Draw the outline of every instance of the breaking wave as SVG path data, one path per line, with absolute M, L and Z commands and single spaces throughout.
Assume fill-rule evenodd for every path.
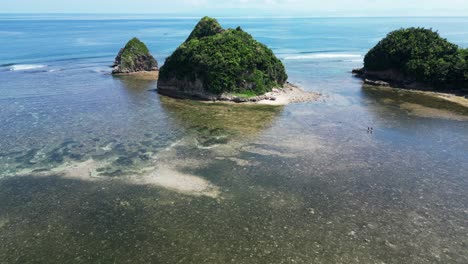
M 31 70 L 36 69 L 43 68 L 47 67 L 47 65 L 35 64 L 19 64 L 17 65 L 13 65 L 9 67 L 10 71 L 20 71 Z
M 316 53 L 314 54 L 306 54 L 294 56 L 288 56 L 283 59 L 288 60 L 305 60 L 324 59 L 345 59 L 360 58 L 363 56 L 356 54 L 335 53 Z

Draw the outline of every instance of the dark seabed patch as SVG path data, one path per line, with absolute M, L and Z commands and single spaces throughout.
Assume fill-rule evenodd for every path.
M 416 170 L 396 174 L 392 164 L 408 151 L 403 150 L 385 155 L 388 162 L 382 163 L 371 158 L 364 171 L 358 166 L 352 166 L 361 158 L 351 158 L 343 153 L 325 153 L 319 159 L 312 157 L 286 158 L 274 155 L 261 158 L 252 153 L 241 154 L 239 158 L 260 162 L 255 166 L 241 166 L 230 160 L 218 160 L 183 172 L 199 175 L 220 187 L 222 199 L 186 195 L 149 185 L 137 185 L 117 180 L 95 182 L 66 179 L 58 175 L 46 177 L 27 176 L 6 178 L 0 181 L 0 231 L 2 238 L 0 257 L 8 263 L 15 262 L 27 263 L 32 262 L 63 263 L 72 260 L 76 263 L 103 262 L 201 263 L 276 263 L 280 260 L 288 262 L 340 263 L 409 263 L 462 263 L 466 258 L 466 238 L 467 196 L 461 195 L 468 186 L 468 182 L 455 176 L 458 169 L 447 171 L 426 163 L 429 157 L 408 159 L 408 164 L 415 163 L 427 165 L 424 171 Z M 326 163 L 330 159 L 342 161 L 344 168 Z M 313 167 L 295 166 L 312 160 L 318 165 Z M 428 172 L 433 172 L 439 177 L 429 177 Z

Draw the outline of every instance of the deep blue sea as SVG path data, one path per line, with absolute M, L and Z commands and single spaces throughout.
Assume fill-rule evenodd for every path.
M 223 27 L 241 27 L 272 49 L 285 65 L 291 82 L 323 95 L 319 101 L 285 106 L 247 106 L 203 103 L 169 98 L 156 94 L 156 81 L 110 76 L 112 63 L 119 50 L 130 38 L 137 37 L 146 43 L 160 65 L 188 36 L 199 18 L 171 18 L 154 15 L 0 15 L 0 263 L 382 263 L 468 263 L 468 109 L 459 104 L 411 91 L 367 87 L 351 75 L 351 69 L 361 67 L 365 53 L 390 31 L 404 27 L 425 27 L 437 30 L 441 36 L 463 47 L 468 48 L 468 17 L 370 18 L 218 18 Z

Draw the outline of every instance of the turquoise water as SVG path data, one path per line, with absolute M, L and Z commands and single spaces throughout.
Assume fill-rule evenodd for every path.
M 409 92 L 362 87 L 361 81 L 352 77 L 349 70 L 361 66 L 364 53 L 389 31 L 408 26 L 430 27 L 460 46 L 468 47 L 468 18 L 404 18 L 254 19 L 226 18 L 219 21 L 226 27 L 240 26 L 270 47 L 286 65 L 291 81 L 310 91 L 320 91 L 324 96 L 317 102 L 290 105 L 284 107 L 219 105 L 170 99 L 156 94 L 156 82 L 126 78 L 115 78 L 109 75 L 114 56 L 127 40 L 135 36 L 145 41 L 160 63 L 188 36 L 198 19 L 175 19 L 146 16 L 52 15 L 0 15 L 0 254 L 0 263 L 372 263 L 468 263 L 468 237 L 468 110 L 459 105 Z M 366 133 L 369 126 L 374 128 L 374 134 Z

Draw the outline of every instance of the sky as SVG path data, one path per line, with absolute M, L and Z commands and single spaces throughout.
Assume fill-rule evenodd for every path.
M 185 16 L 198 16 L 202 15 L 223 16 L 235 16 L 239 17 L 246 16 L 284 16 L 288 17 L 295 16 L 319 17 L 340 16 L 348 17 L 353 16 L 468 16 L 468 0 L 318 0 L 196 0 L 4 0 L 0 13 L 91 13 L 160 14 L 177 14 Z

